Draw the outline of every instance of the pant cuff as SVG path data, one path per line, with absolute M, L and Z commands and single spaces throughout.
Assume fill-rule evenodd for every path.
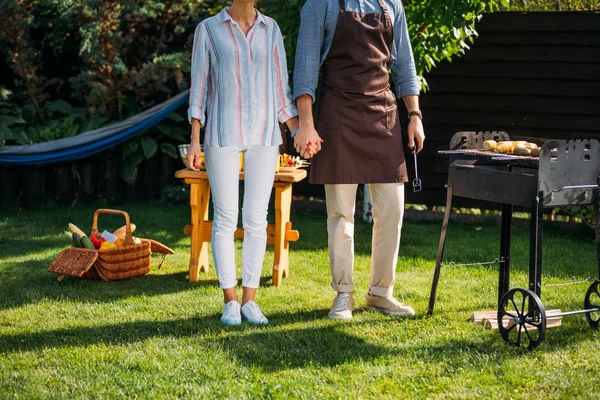
M 349 293 L 354 292 L 354 284 L 337 284 L 333 282 L 332 282 L 331 286 L 335 291 L 343 293 Z
M 238 281 L 236 280 L 232 281 L 224 282 L 220 282 L 220 288 L 224 290 L 227 289 L 229 289 L 237 287 L 237 285 Z
M 376 296 L 384 297 L 388 297 L 393 295 L 393 286 L 391 287 L 379 287 L 371 286 L 369 290 L 369 293 Z
M 242 282 L 242 287 L 245 288 L 254 289 L 258 289 L 260 286 L 260 281 L 256 282 L 245 282 L 247 283 Z

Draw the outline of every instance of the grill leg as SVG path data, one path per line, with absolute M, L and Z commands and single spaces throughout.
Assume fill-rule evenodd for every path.
M 539 191 L 537 196 L 533 201 L 531 212 L 530 243 L 530 264 L 529 289 L 533 291 L 539 298 L 541 294 L 542 252 L 543 214 L 543 192 Z
M 433 312 L 436 296 L 437 286 L 439 281 L 442 261 L 444 250 L 451 208 L 452 200 L 452 183 L 449 181 L 447 192 L 447 198 L 446 205 L 442 227 L 438 250 L 436 261 L 434 274 L 428 307 L 427 316 L 431 316 Z
M 594 212 L 595 216 L 595 221 L 596 243 L 597 251 L 598 273 L 598 279 L 600 279 L 600 190 L 595 190 Z
M 510 269 L 511 249 L 512 225 L 513 205 L 509 204 L 502 204 L 502 211 L 501 237 L 500 252 L 499 278 L 498 299 L 499 304 L 504 295 L 508 292 L 510 284 Z

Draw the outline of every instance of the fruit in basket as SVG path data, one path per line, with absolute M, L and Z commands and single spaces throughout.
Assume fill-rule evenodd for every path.
M 524 146 L 528 143 L 525 141 L 513 141 L 513 146 L 516 147 L 526 147 Z
M 520 156 L 530 156 L 531 154 L 531 149 L 530 149 L 526 147 L 516 147 L 513 151 L 514 154 Z
M 498 144 L 495 140 L 488 140 L 483 143 L 483 149 L 487 151 L 494 151 L 496 148 Z
M 540 147 L 536 147 L 531 149 L 531 156 L 534 157 L 539 157 L 540 152 L 541 148 Z
M 540 147 L 537 144 L 528 142 L 529 143 L 526 143 L 524 147 L 531 148 L 529 149 L 534 149 Z
M 500 142 L 497 146 L 495 150 L 496 152 L 504 154 L 508 154 L 512 152 L 513 150 L 513 146 L 512 142 Z

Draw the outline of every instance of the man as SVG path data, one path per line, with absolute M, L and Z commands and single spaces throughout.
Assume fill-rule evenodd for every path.
M 351 319 L 353 310 L 354 216 L 357 184 L 369 184 L 373 205 L 373 231 L 370 287 L 366 299 L 366 307 L 399 317 L 415 314 L 412 308 L 399 302 L 392 297 L 404 207 L 404 183 L 408 181 L 400 126 L 395 98 L 390 88 L 388 67 L 391 71 L 397 96 L 402 97 L 409 113 L 408 146 L 419 152 L 423 148 L 424 136 L 418 99 L 419 89 L 403 6 L 400 0 L 308 0 L 302 10 L 294 77 L 294 96 L 299 110 L 300 128 L 294 137 L 296 150 L 305 157 L 314 157 L 311 163 L 311 183 L 326 185 L 328 242 L 333 288 L 337 293 L 328 317 L 336 319 Z M 312 109 L 320 70 L 322 77 L 315 124 Z

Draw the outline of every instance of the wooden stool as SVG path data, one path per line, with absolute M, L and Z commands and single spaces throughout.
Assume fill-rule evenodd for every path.
M 185 183 L 190 185 L 191 225 L 184 226 L 184 234 L 191 237 L 191 251 L 189 267 L 189 281 L 193 283 L 199 281 L 199 272 L 207 272 L 209 267 L 208 244 L 211 240 L 212 230 L 212 222 L 208 220 L 208 215 L 210 196 L 210 189 L 207 171 L 196 171 L 185 169 L 176 172 L 175 177 L 185 179 Z M 267 226 L 267 244 L 274 246 L 274 262 L 272 280 L 273 286 L 280 286 L 283 279 L 289 275 L 289 243 L 299 240 L 299 232 L 292 229 L 290 218 L 292 195 L 292 184 L 303 180 L 307 175 L 306 170 L 298 169 L 288 172 L 277 172 L 273 186 L 275 190 L 275 223 Z M 235 231 L 234 237 L 241 240 L 244 236 L 244 231 L 241 227 Z M 244 180 L 244 173 L 240 171 L 240 180 Z

